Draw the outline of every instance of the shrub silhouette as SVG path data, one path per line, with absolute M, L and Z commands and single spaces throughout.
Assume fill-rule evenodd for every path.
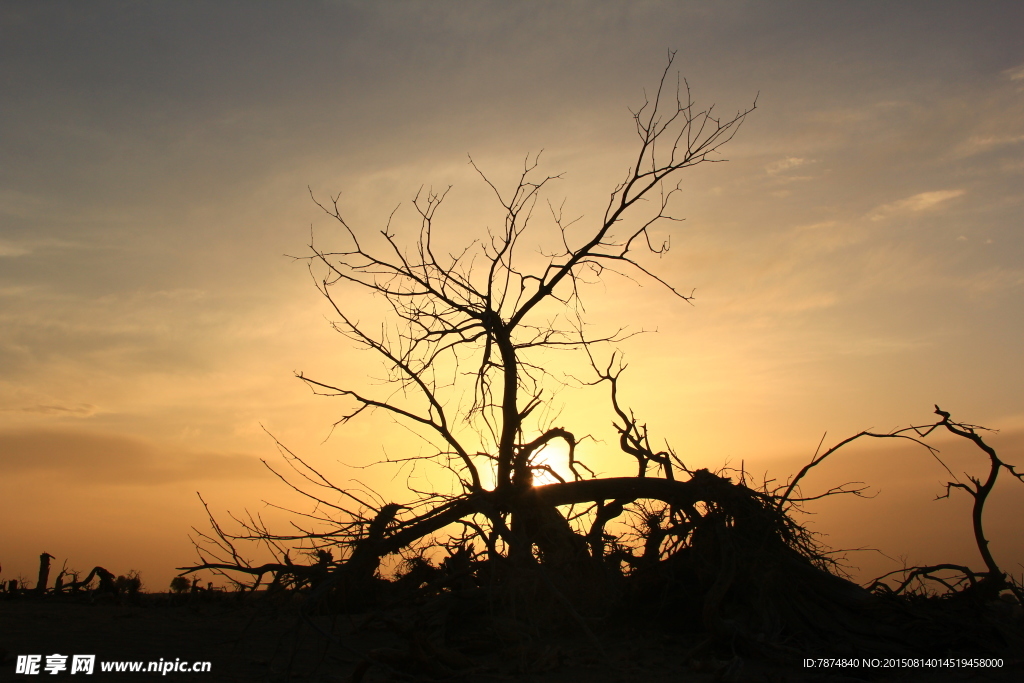
M 170 590 L 176 594 L 180 594 L 188 591 L 191 586 L 191 582 L 187 577 L 178 575 L 172 578 L 170 585 Z

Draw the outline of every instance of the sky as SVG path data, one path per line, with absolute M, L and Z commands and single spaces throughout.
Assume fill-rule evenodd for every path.
M 342 214 L 361 235 L 382 230 L 392 211 L 398 236 L 416 234 L 411 201 L 421 187 L 451 188 L 437 219 L 445 244 L 464 246 L 501 222 L 500 207 L 468 163 L 469 156 L 498 187 L 512 188 L 526 156 L 540 152 L 551 200 L 583 222 L 596 221 L 638 149 L 631 113 L 658 82 L 670 49 L 698 104 L 726 114 L 757 104 L 718 162 L 686 170 L 672 212 L 686 220 L 657 227 L 673 248 L 649 267 L 695 299 L 690 306 L 651 282 L 610 279 L 588 291 L 594 329 L 647 330 L 620 345 L 629 365 L 622 388 L 624 401 L 692 467 L 742 467 L 756 480 L 783 482 L 816 451 L 864 429 L 880 431 L 935 421 L 935 403 L 959 420 L 1000 430 L 987 437 L 1007 462 L 1024 465 L 1024 229 L 1024 6 L 1017 2 L 380 2 L 62 2 L 28 3 L 0 1 L 0 471 L 0 578 L 34 578 L 40 552 L 53 554 L 57 568 L 140 570 L 147 590 L 164 590 L 176 570 L 196 559 L 188 534 L 209 528 L 197 491 L 220 519 L 249 510 L 286 525 L 289 516 L 265 504 L 302 505 L 260 461 L 283 467 L 274 438 L 337 480 L 401 502 L 428 472 L 371 463 L 422 451 L 409 431 L 378 414 L 332 429 L 347 405 L 311 394 L 295 372 L 350 386 L 378 387 L 379 366 L 330 329 L 331 313 L 299 258 L 342 237 L 313 201 L 338 194 Z M 970 533 L 968 496 L 935 501 L 949 475 L 922 449 L 881 441 L 839 452 L 810 475 L 803 492 L 813 495 L 845 481 L 865 481 L 874 497 L 809 503 L 807 521 L 834 548 L 847 549 L 851 572 L 862 580 L 908 563 L 955 562 L 982 567 Z M 568 380 L 548 413 L 559 426 L 595 436 L 580 453 L 599 473 L 626 473 L 632 460 L 616 452 L 607 399 Z M 987 518 L 997 560 L 1019 577 L 1024 484 L 1005 480 L 994 491 Z M 984 455 L 940 438 L 934 441 L 958 476 L 986 472 Z M 374 303 L 352 299 L 359 313 Z

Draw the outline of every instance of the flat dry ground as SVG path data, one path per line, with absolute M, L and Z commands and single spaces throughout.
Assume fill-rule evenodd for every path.
M 177 601 L 165 595 L 144 595 L 134 604 L 68 599 L 0 596 L 0 681 L 88 680 L 97 681 L 188 681 L 192 683 L 286 681 L 375 682 L 413 680 L 402 674 L 403 668 L 430 666 L 410 657 L 410 643 L 376 627 L 353 629 L 352 617 L 316 617 L 318 628 L 336 634 L 332 643 L 301 621 L 296 610 L 262 601 L 241 603 L 227 595 L 211 601 L 188 595 Z M 1024 664 L 1019 661 L 1000 670 L 874 674 L 864 671 L 829 673 L 803 670 L 797 661 L 788 667 L 736 660 L 730 663 L 709 658 L 699 662 L 683 662 L 680 655 L 694 645 L 677 636 L 646 634 L 619 624 L 617 633 L 601 633 L 601 647 L 573 637 L 515 639 L 511 633 L 500 650 L 461 648 L 468 658 L 433 670 L 433 680 L 613 683 L 702 683 L 722 680 L 758 683 L 790 683 L 876 681 L 989 681 L 1004 683 L 1024 681 Z M 89 677 L 68 674 L 28 676 L 15 674 L 15 657 L 20 654 L 55 654 L 97 654 L 97 661 L 112 660 L 156 661 L 162 658 L 212 662 L 211 673 L 180 673 L 104 674 L 98 671 Z M 366 667 L 366 653 L 370 651 L 381 664 Z M 443 674 L 461 668 L 459 677 Z M 353 678 L 362 661 L 365 671 Z

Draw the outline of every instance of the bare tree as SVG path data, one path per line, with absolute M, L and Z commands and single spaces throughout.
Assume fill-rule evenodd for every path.
M 419 235 L 410 250 L 399 243 L 390 222 L 381 233 L 387 246 L 384 253 L 372 253 L 342 215 L 336 196 L 323 209 L 344 228 L 350 243 L 343 251 L 325 251 L 312 244 L 310 262 L 325 269 L 317 284 L 338 317 L 335 328 L 358 345 L 378 353 L 390 368 L 389 380 L 401 390 L 386 397 L 371 396 L 299 374 L 319 394 L 350 397 L 356 406 L 339 421 L 346 422 L 369 408 L 387 411 L 400 421 L 428 431 L 442 445 L 438 457 L 450 458 L 468 498 L 485 502 L 498 536 L 512 555 L 526 558 L 533 543 L 546 549 L 533 489 L 536 454 L 555 439 L 565 442 L 569 450 L 569 470 L 576 481 L 581 481 L 575 458 L 576 436 L 563 428 L 532 430 L 527 420 L 542 403 L 544 367 L 532 360 L 533 352 L 556 348 L 586 348 L 598 342 L 621 340 L 621 332 L 601 338 L 587 337 L 582 324 L 580 286 L 589 277 L 612 271 L 648 277 L 686 301 L 690 298 L 659 278 L 637 260 L 642 253 L 664 254 L 669 245 L 652 243 L 650 228 L 660 220 L 672 220 L 668 204 L 680 188 L 676 176 L 683 170 L 717 158 L 716 152 L 733 137 L 752 107 L 722 121 L 711 109 L 698 109 L 687 89 L 669 86 L 671 58 L 655 93 L 633 116 L 640 150 L 624 181 L 613 190 L 601 221 L 595 228 L 578 227 L 551 207 L 551 217 L 560 237 L 560 250 L 546 256 L 541 267 L 529 270 L 522 265 L 520 238 L 527 229 L 545 186 L 557 177 L 537 175 L 537 158 L 527 159 L 517 185 L 505 194 L 480 173 L 505 211 L 504 227 L 458 254 L 437 254 L 434 217 L 446 193 L 418 194 L 413 202 L 420 219 Z M 374 292 L 388 304 L 395 325 L 380 331 L 366 329 L 348 315 L 335 292 L 344 285 Z M 442 384 L 455 384 L 467 364 L 473 381 L 472 400 L 455 416 L 439 396 Z M 549 514 L 543 523 L 563 541 L 568 537 L 568 527 Z M 638 220 L 632 214 L 652 201 L 656 210 Z M 429 527 L 437 516 L 432 511 L 423 520 Z M 502 528 L 506 513 L 512 513 L 509 529 Z M 562 312 L 552 317 L 552 304 Z
M 800 497 L 799 483 L 812 467 L 845 443 L 861 436 L 912 438 L 905 430 L 882 434 L 864 432 L 817 456 L 785 487 L 750 487 L 742 470 L 737 483 L 723 471 L 689 470 L 670 448 L 654 449 L 647 428 L 620 402 L 621 354 L 601 362 L 599 344 L 624 341 L 628 331 L 593 336 L 584 323 L 584 286 L 612 273 L 662 286 L 683 303 L 693 297 L 660 277 L 643 258 L 667 253 L 670 245 L 652 237 L 656 224 L 678 220 L 670 211 L 685 169 L 721 160 L 720 149 L 733 138 L 755 105 L 724 118 L 696 104 L 685 81 L 672 77 L 673 52 L 655 90 L 632 115 L 638 142 L 636 156 L 597 221 L 569 220 L 543 194 L 556 177 L 540 173 L 538 157 L 527 157 L 517 183 L 504 192 L 473 164 L 501 207 L 504 224 L 455 254 L 440 248 L 435 217 L 448 192 L 420 191 L 412 202 L 418 217 L 417 235 L 407 247 L 394 224 L 394 213 L 374 241 L 346 221 L 338 195 L 318 204 L 340 227 L 347 244 L 331 250 L 312 243 L 305 259 L 321 293 L 333 308 L 336 331 L 384 361 L 387 393 L 376 394 L 299 373 L 315 393 L 351 401 L 337 426 L 370 411 L 383 411 L 435 446 L 430 455 L 405 458 L 441 464 L 457 481 L 455 492 L 417 491 L 412 501 L 386 503 L 373 493 L 340 486 L 278 443 L 293 473 L 277 475 L 316 505 L 314 512 L 293 511 L 312 525 L 283 534 L 271 532 L 257 515 L 237 520 L 243 532 L 227 533 L 211 515 L 212 532 L 201 535 L 201 564 L 182 571 L 212 570 L 256 578 L 250 589 L 271 573 L 273 587 L 308 588 L 307 604 L 330 603 L 336 608 L 359 609 L 382 599 L 381 562 L 404 551 L 404 572 L 414 590 L 445 590 L 461 581 L 508 583 L 508 576 L 537 576 L 585 633 L 589 630 L 573 588 L 591 595 L 628 577 L 635 593 L 650 584 L 677 586 L 674 600 L 697 605 L 695 616 L 715 636 L 765 643 L 766 634 L 817 637 L 833 631 L 838 641 L 857 630 L 873 594 L 837 576 L 835 561 L 792 516 L 795 506 L 822 496 L 861 493 L 864 487 L 844 484 L 817 496 Z M 593 370 L 591 384 L 607 386 L 621 453 L 637 462 L 636 476 L 598 478 L 576 455 L 581 436 L 537 417 L 550 397 L 546 352 L 576 350 Z M 524 253 L 524 235 L 537 221 L 537 206 L 547 207 L 557 248 L 539 256 Z M 378 327 L 356 320 L 346 305 L 354 291 L 372 294 L 384 304 L 388 320 Z M 235 547 L 239 541 L 255 541 L 270 549 L 277 561 L 254 565 Z M 874 651 L 912 650 L 905 637 L 877 628 Z M 569 460 L 562 471 L 542 462 L 538 454 L 555 442 L 565 443 Z M 610 534 L 608 523 L 626 514 L 635 531 Z M 440 566 L 416 553 L 428 546 L 448 551 Z M 982 504 L 994 478 L 970 491 Z M 313 561 L 297 564 L 290 554 L 303 547 Z M 541 485 L 534 478 L 541 470 L 557 481 Z M 743 623 L 731 617 L 740 609 L 755 615 Z M 944 417 L 944 427 L 970 431 Z M 687 580 L 665 583 L 666 572 Z M 993 458 L 993 471 L 1007 466 Z

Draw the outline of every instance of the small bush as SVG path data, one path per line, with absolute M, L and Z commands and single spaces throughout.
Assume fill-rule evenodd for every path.
M 170 583 L 170 589 L 175 593 L 180 594 L 188 591 L 191 585 L 190 581 L 185 576 L 175 576 Z

